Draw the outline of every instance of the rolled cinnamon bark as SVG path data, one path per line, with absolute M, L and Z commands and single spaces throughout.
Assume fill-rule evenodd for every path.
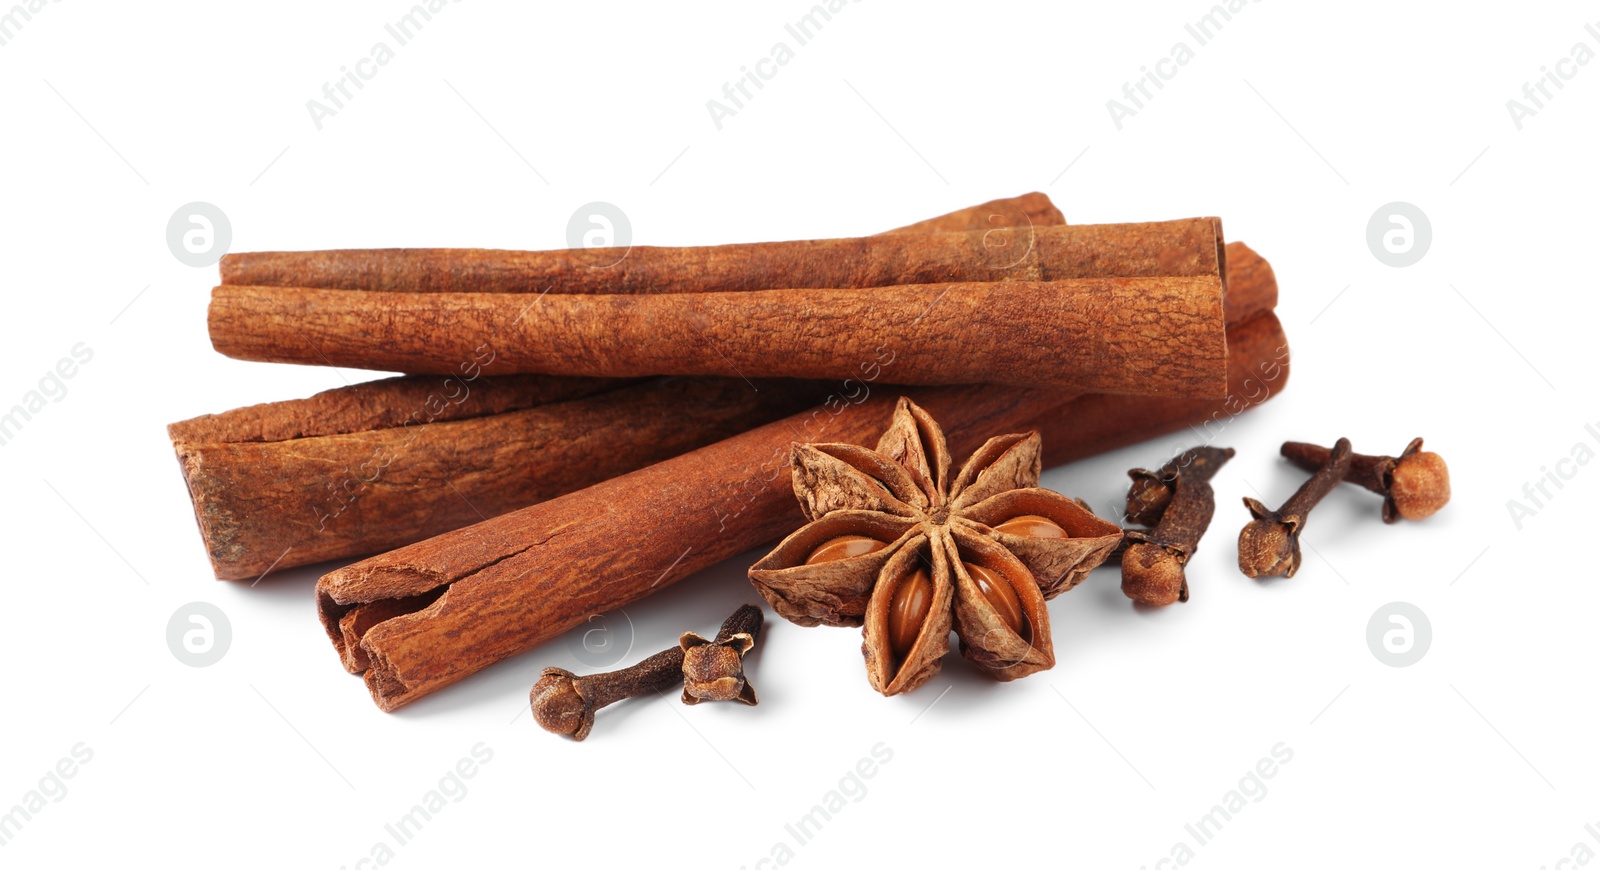
M 221 263 L 222 284 L 318 287 L 328 289 L 405 289 L 402 282 L 432 261 L 435 268 L 444 268 L 450 258 L 436 251 L 409 265 L 383 265 L 398 258 L 393 251 L 230 253 Z M 1044 193 L 1034 192 L 1011 198 L 998 199 L 889 231 L 896 234 L 986 232 L 992 245 L 1026 243 L 1026 235 L 1016 242 L 994 230 L 1066 225 L 1065 218 Z M 1252 311 L 1276 308 L 1277 286 L 1270 264 L 1240 241 L 1225 244 L 1228 322 L 1243 319 L 1234 309 Z M 446 277 L 430 277 L 420 283 L 429 286 L 463 286 Z M 354 265 L 358 271 L 350 275 L 338 271 L 343 265 Z M 364 287 L 358 282 L 378 276 L 380 283 Z M 489 253 L 479 251 L 460 253 L 460 258 Z
M 814 403 L 825 395 L 804 384 L 773 384 L 763 393 L 745 382 L 652 381 L 483 374 L 495 368 L 492 350 L 485 345 L 450 376 L 402 376 L 333 389 L 305 399 L 261 404 L 171 424 L 168 428 L 194 506 L 203 541 L 218 579 L 252 579 L 267 571 L 365 555 L 407 544 L 598 482 L 800 410 L 793 399 Z M 892 232 L 970 231 L 1061 224 L 1064 219 L 1043 193 L 983 203 Z M 860 381 L 839 386 L 841 399 L 854 401 L 866 387 Z M 627 387 L 612 398 L 567 402 Z
M 586 486 L 791 413 L 774 394 L 753 392 L 741 381 L 730 391 L 704 388 L 721 397 L 715 409 L 686 403 L 687 415 L 664 414 L 643 384 L 611 398 L 537 406 L 629 385 L 616 380 L 509 375 L 447 378 L 410 376 L 342 387 L 305 399 L 259 405 L 173 424 L 168 428 L 194 505 L 202 539 L 218 579 L 254 579 L 266 572 L 331 560 L 360 557 L 424 539 Z M 1270 267 L 1245 268 L 1256 255 L 1241 243 L 1230 243 L 1228 317 L 1232 323 L 1273 305 L 1277 294 Z M 1092 433 L 1102 424 L 1104 397 L 1088 396 L 1068 406 L 1078 421 L 1078 443 L 1095 450 Z M 1164 399 L 1145 403 L 1155 435 L 1160 407 L 1176 427 L 1215 401 Z M 855 401 L 869 386 L 867 376 L 837 387 L 836 401 Z M 1248 391 L 1270 395 L 1273 379 L 1262 377 Z M 687 395 L 684 382 L 662 388 L 668 397 Z M 1058 429 L 1043 424 L 1048 452 Z M 1249 400 L 1237 385 L 1229 391 L 1234 401 Z M 1007 214 L 986 203 L 978 214 Z M 1053 462 L 1076 458 L 1046 453 Z M 583 432 L 580 450 L 569 440 Z
M 1228 324 L 1240 323 L 1256 312 L 1275 309 L 1278 299 L 1278 287 L 1274 271 L 1269 263 L 1256 252 L 1241 242 L 1230 242 L 1225 247 L 1225 271 L 1227 288 L 1224 304 Z
M 275 442 L 479 418 L 597 394 L 627 386 L 631 381 L 594 378 L 555 378 L 537 375 L 484 375 L 484 366 L 476 364 L 458 376 L 402 376 L 361 383 L 320 392 L 309 398 L 253 405 L 169 424 L 168 433 L 175 444 Z
M 1098 276 L 1187 277 L 1218 274 L 1222 254 L 1220 229 L 1215 218 L 1124 224 L 1045 226 L 1031 218 L 1049 216 L 1036 202 L 1017 213 L 1003 207 L 989 212 L 971 232 L 897 232 L 871 237 L 684 247 L 589 248 L 530 251 L 463 249 L 383 249 L 229 254 L 221 262 L 222 284 L 417 293 L 641 294 L 730 292 L 790 288 L 878 287 L 908 284 L 1005 280 L 1039 281 Z M 982 207 L 937 219 L 941 227 L 969 225 Z M 994 215 L 1004 215 L 999 223 L 1028 219 L 995 232 Z
M 1230 349 L 1228 394 L 1221 400 L 1091 394 L 1080 396 L 1046 411 L 1028 423 L 1041 432 L 1045 465 L 1062 464 L 1123 447 L 1138 441 L 1181 430 L 1188 430 L 1185 444 L 1209 444 L 1219 438 L 1236 416 L 1271 399 L 1287 385 L 1291 354 L 1281 325 L 1272 310 L 1251 313 L 1244 321 L 1228 327 Z
M 614 389 L 565 401 L 516 407 L 465 418 L 436 391 L 430 399 L 412 400 L 415 386 L 438 378 L 404 378 L 347 388 L 266 409 L 252 408 L 175 424 L 169 429 L 213 569 L 218 579 L 255 579 L 266 571 L 379 552 L 569 492 L 789 415 L 821 400 L 828 392 L 824 385 L 799 381 L 750 383 L 736 378 L 656 379 L 640 383 L 544 378 L 543 382 L 606 385 Z M 398 424 L 343 431 L 335 422 L 352 397 L 367 401 L 393 395 L 397 415 L 413 408 L 413 416 Z M 472 394 L 526 399 L 553 390 L 517 390 L 510 376 L 468 384 Z M 284 426 L 301 413 L 297 405 L 335 408 L 324 418 L 311 411 L 303 426 Z M 260 417 L 252 426 L 238 418 Z
M 389 711 L 559 634 L 593 614 L 620 607 L 688 575 L 786 533 L 803 521 L 789 485 L 787 456 L 798 431 L 808 440 L 872 443 L 886 425 L 898 394 L 891 390 L 838 410 L 803 413 L 567 495 L 391 552 L 325 575 L 317 584 L 318 613 L 337 648 L 350 640 L 342 623 L 351 611 L 399 599 L 415 601 L 419 608 L 369 625 L 359 641 L 360 656 L 340 650 L 345 662 L 366 660 L 365 680 L 378 706 Z M 992 434 L 1009 431 L 1061 400 L 1057 393 L 985 387 L 946 387 L 906 392 L 943 423 L 955 455 L 965 455 Z
M 1059 226 L 1067 224 L 1064 215 L 1043 192 L 1032 192 L 1015 197 L 1002 198 L 902 227 L 889 232 L 898 233 L 954 232 L 984 231 L 1010 227 L 1043 226 Z
M 858 404 L 815 409 L 565 496 L 360 562 L 322 577 L 317 586 L 318 615 L 346 666 L 361 672 L 377 705 L 388 712 L 554 637 L 598 613 L 624 606 L 703 568 L 791 532 L 803 520 L 792 494 L 787 462 L 792 441 L 845 441 L 869 445 L 881 433 L 898 392 L 888 389 Z M 1096 426 L 1080 431 L 1077 416 L 1061 406 L 1070 398 L 1058 392 L 986 386 L 915 388 L 903 392 L 943 422 L 954 455 L 965 455 L 989 436 L 1043 424 L 1051 459 L 1138 442 L 1153 434 L 1144 397 L 1101 397 Z M 1287 346 L 1275 316 L 1266 311 L 1250 319 L 1235 342 L 1233 370 L 1252 373 L 1271 363 L 1286 369 L 1278 354 Z M 1236 406 L 1224 400 L 1180 409 L 1196 422 Z M 1158 429 L 1183 423 L 1162 407 L 1152 423 Z M 1249 376 L 1235 374 L 1231 380 L 1241 386 Z M 1075 440 L 1085 430 L 1090 448 Z
M 1221 273 L 1199 277 L 1116 277 L 1047 281 L 922 284 L 854 289 L 803 289 L 635 296 L 551 294 L 532 300 L 506 293 L 407 293 L 231 286 L 215 288 L 210 309 L 212 344 L 224 355 L 247 360 L 317 364 L 429 374 L 454 372 L 475 347 L 493 346 L 500 371 L 608 377 L 692 375 L 842 379 L 859 376 L 867 365 L 884 362 L 885 381 L 904 384 L 988 383 L 1136 394 L 1213 397 L 1225 394 L 1227 355 Z

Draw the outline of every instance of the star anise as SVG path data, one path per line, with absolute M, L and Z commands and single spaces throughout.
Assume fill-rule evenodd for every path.
M 953 627 L 963 655 L 996 680 L 1010 681 L 1054 666 L 1046 600 L 1074 586 L 1106 558 L 1120 540 L 1120 529 L 1064 495 L 1037 487 L 1041 467 L 1039 435 L 1032 433 L 994 437 L 977 450 L 952 480 L 946 438 L 930 414 L 901 397 L 889 428 L 872 451 L 851 444 L 795 444 L 792 455 L 794 488 L 809 523 L 785 539 L 748 572 L 755 587 L 783 618 L 802 625 L 863 626 L 863 648 L 870 685 L 887 696 L 912 690 L 939 672 Z

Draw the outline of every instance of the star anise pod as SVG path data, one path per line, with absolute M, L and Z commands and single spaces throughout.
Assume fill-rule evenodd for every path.
M 794 487 L 808 522 L 749 570 L 756 588 L 783 618 L 802 625 L 863 626 L 863 652 L 871 685 L 886 696 L 911 691 L 939 672 L 953 627 L 963 655 L 996 680 L 1009 681 L 1054 666 L 1046 600 L 1074 586 L 1107 557 L 1120 540 L 1120 529 L 1064 495 L 1037 487 L 1041 468 L 1039 435 L 1032 433 L 994 437 L 977 450 L 952 480 L 946 438 L 930 414 L 901 397 L 889 428 L 872 451 L 851 444 L 795 444 L 792 455 Z

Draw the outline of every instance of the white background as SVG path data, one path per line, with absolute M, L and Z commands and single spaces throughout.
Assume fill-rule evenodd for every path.
M 64 3 L 46 4 L 1 48 L 0 222 L 5 294 L 0 408 L 18 401 L 79 341 L 94 357 L 0 452 L 3 483 L 5 705 L 0 811 L 19 800 L 79 742 L 94 755 L 0 851 L 5 866 L 72 866 L 155 853 L 165 865 L 353 866 L 479 742 L 493 757 L 389 864 L 416 868 L 506 858 L 545 865 L 754 866 L 786 842 L 792 867 L 873 862 L 955 864 L 1002 856 L 1099 867 L 1152 867 L 1187 842 L 1194 866 L 1555 866 L 1582 846 L 1600 853 L 1600 744 L 1594 738 L 1597 585 L 1589 554 L 1600 468 L 1563 464 L 1574 476 L 1535 507 L 1522 489 L 1593 438 L 1595 142 L 1600 63 L 1589 63 L 1518 131 L 1504 104 L 1581 41 L 1600 51 L 1597 5 L 1248 4 L 1119 132 L 1105 104 L 1186 35 L 1208 4 L 848 4 L 719 132 L 704 105 L 786 35 L 807 4 L 450 4 L 319 132 L 305 104 L 381 39 L 406 4 Z M 773 623 L 751 668 L 762 706 L 626 703 L 605 711 L 586 744 L 539 732 L 526 713 L 527 689 L 543 665 L 579 666 L 564 638 L 388 716 L 339 665 L 314 616 L 311 588 L 324 567 L 276 572 L 255 586 L 212 581 L 163 425 L 194 415 L 331 388 L 371 374 L 232 362 L 210 350 L 203 315 L 216 270 L 179 264 L 164 242 L 167 220 L 185 202 L 213 202 L 231 218 L 234 250 L 380 246 L 562 247 L 573 210 L 600 199 L 625 209 L 637 243 L 688 244 L 862 234 L 1038 188 L 1079 223 L 1216 215 L 1276 266 L 1295 361 L 1288 392 L 1225 432 L 1240 455 L 1218 476 L 1219 517 L 1190 568 L 1194 600 L 1162 611 L 1135 612 L 1108 568 L 1051 605 L 1058 666 L 1012 685 L 988 684 L 954 656 L 939 679 L 909 696 L 884 700 L 867 687 L 856 631 Z M 1418 434 L 1451 462 L 1455 500 L 1432 520 L 1384 527 L 1374 495 L 1336 492 L 1311 518 L 1306 566 L 1293 580 L 1247 581 L 1233 565 L 1244 494 L 1277 504 L 1304 478 L 1276 458 L 1279 441 L 1346 436 L 1367 452 L 1394 452 Z M 742 576 L 751 553 L 628 608 L 634 660 L 756 598 Z M 1103 506 L 1123 493 L 1127 467 L 1157 462 L 1182 440 L 1171 437 L 1046 473 L 1045 484 Z M 211 601 L 232 621 L 232 648 L 211 668 L 188 668 L 166 649 L 166 622 L 181 604 Z M 1409 269 L 1381 265 L 1365 242 L 1368 218 L 1390 201 L 1413 202 L 1432 219 L 1432 249 Z M 1432 622 L 1433 646 L 1414 667 L 1386 667 L 1367 649 L 1367 620 L 1390 601 L 1413 602 Z M 1293 758 L 1203 847 L 1185 832 L 1280 742 Z M 893 758 L 804 846 L 785 832 L 881 742 Z

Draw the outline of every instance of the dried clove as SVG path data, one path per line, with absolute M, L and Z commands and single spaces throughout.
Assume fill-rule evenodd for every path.
M 1324 464 L 1275 512 L 1257 500 L 1247 497 L 1242 500 L 1254 518 L 1241 531 L 1239 539 L 1239 567 L 1247 577 L 1282 576 L 1293 577 L 1302 561 L 1298 539 L 1311 509 L 1345 478 L 1351 463 L 1351 445 L 1346 437 L 1336 442 Z
M 1128 499 L 1130 516 L 1155 517 L 1154 530 L 1127 529 L 1124 533 L 1126 549 L 1122 556 L 1122 588 L 1125 595 L 1137 603 L 1159 606 L 1188 601 L 1190 591 L 1184 569 L 1214 515 L 1215 501 L 1210 479 L 1236 452 L 1230 448 L 1198 447 L 1179 455 L 1159 472 L 1136 470 L 1129 473 L 1133 480 Z M 1165 498 L 1144 499 L 1165 490 Z M 1160 500 L 1160 510 L 1153 506 Z M 1140 503 L 1135 511 L 1136 497 Z
M 1173 496 L 1179 473 L 1186 469 L 1193 469 L 1209 479 L 1216 471 L 1215 467 L 1227 462 L 1235 453 L 1232 448 L 1195 447 L 1181 453 L 1158 470 L 1132 469 L 1127 473 L 1132 481 L 1126 501 L 1125 521 L 1148 527 L 1157 526 Z
M 1448 502 L 1451 494 L 1448 469 L 1443 459 L 1438 454 L 1421 450 L 1423 439 L 1419 437 L 1412 440 L 1398 457 L 1354 454 L 1343 481 L 1360 486 L 1384 497 L 1383 516 L 1384 523 L 1393 523 L 1400 519 L 1419 520 L 1432 515 Z M 1285 442 L 1280 454 L 1299 467 L 1313 472 L 1328 461 L 1329 448 L 1302 442 Z
M 741 607 L 725 621 L 714 640 L 708 640 L 693 632 L 685 632 L 680 639 L 683 660 L 681 669 L 683 684 L 682 703 L 696 704 L 703 700 L 716 701 L 734 700 L 753 706 L 758 703 L 755 690 L 744 675 L 743 664 L 745 655 L 754 647 L 763 623 L 763 612 L 757 607 L 748 604 Z
M 579 676 L 563 668 L 545 668 L 530 692 L 530 704 L 535 721 L 545 730 L 581 741 L 587 737 L 593 726 L 596 711 L 623 699 L 657 693 L 678 684 L 685 684 L 685 700 L 688 704 L 688 678 L 686 650 L 706 648 L 686 641 L 693 633 L 686 633 L 677 645 L 657 653 L 630 667 L 615 671 Z M 761 611 L 746 604 L 725 621 L 716 641 L 703 643 L 717 650 L 730 650 L 740 659 L 735 673 L 722 672 L 716 676 L 737 678 L 741 685 L 732 689 L 734 697 L 744 700 L 743 695 L 748 689 L 749 704 L 755 704 L 754 692 L 743 679 L 742 656 L 753 644 L 761 623 Z M 697 655 L 697 673 L 710 673 L 704 668 L 720 666 L 716 654 Z
M 578 741 L 584 740 L 592 728 L 596 711 L 623 699 L 659 692 L 681 681 L 684 651 L 680 646 L 674 646 L 625 669 L 579 677 L 566 669 L 555 667 L 546 668 L 530 692 L 530 702 L 535 721 L 548 732 L 569 736 Z

